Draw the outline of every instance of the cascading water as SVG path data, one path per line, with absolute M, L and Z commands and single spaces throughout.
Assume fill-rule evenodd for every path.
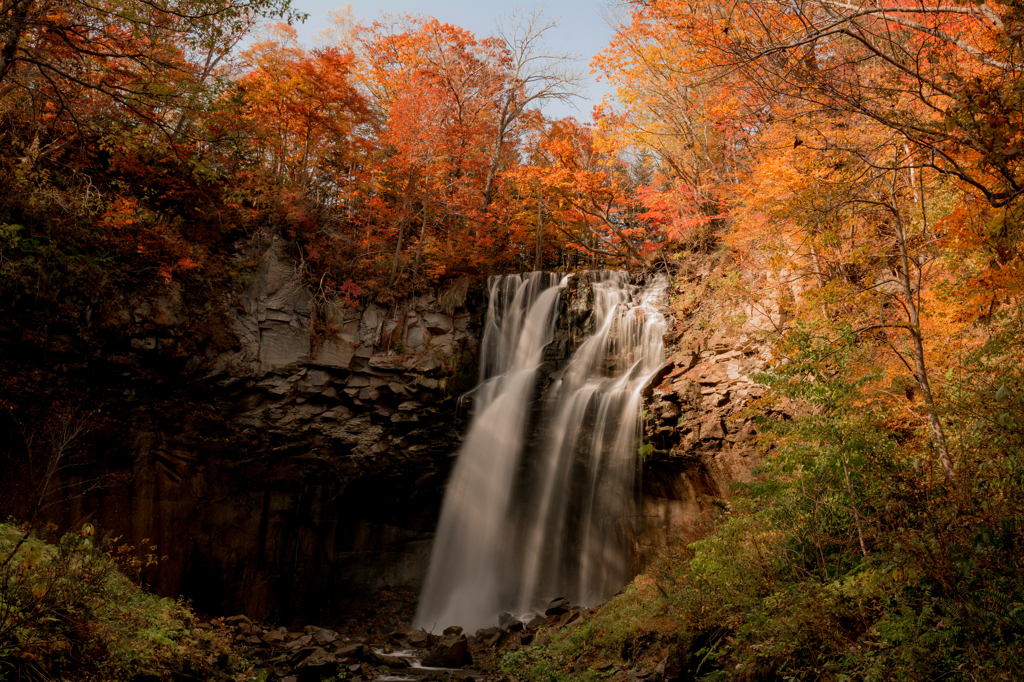
M 482 346 L 480 386 L 474 391 L 474 415 L 446 492 L 431 560 L 416 619 L 417 626 L 430 630 L 458 624 L 470 631 L 496 624 L 499 611 L 526 614 L 542 610 L 550 598 L 563 595 L 578 604 L 593 605 L 615 593 L 630 578 L 631 524 L 638 496 L 641 390 L 664 361 L 663 339 L 666 323 L 656 306 L 668 283 L 663 277 L 642 290 L 629 284 L 626 272 L 598 271 L 582 275 L 592 290 L 593 334 L 582 343 L 548 389 L 539 410 L 532 409 L 544 350 L 555 338 L 559 298 L 570 279 L 540 272 L 489 279 L 490 300 Z

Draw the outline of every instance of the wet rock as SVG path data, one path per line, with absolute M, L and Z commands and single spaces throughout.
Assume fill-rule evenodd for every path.
M 570 600 L 560 597 L 552 600 L 548 605 L 545 611 L 545 616 L 563 615 L 570 609 Z
M 317 629 L 313 634 L 313 639 L 320 645 L 332 643 L 337 639 L 337 635 L 333 631 L 325 629 Z
M 316 647 L 304 647 L 293 651 L 284 661 L 287 666 L 295 667 L 316 651 Z
M 360 659 L 364 657 L 365 653 L 365 645 L 361 643 L 336 643 L 334 650 L 336 657 L 341 658 L 345 658 Z
M 416 648 L 426 648 L 432 645 L 435 638 L 425 631 L 420 630 L 408 633 L 407 639 L 410 645 Z
M 443 635 L 447 636 L 448 635 L 461 635 L 463 632 L 463 628 L 460 626 L 449 626 L 443 630 Z
M 373 653 L 373 663 L 379 666 L 385 666 L 391 669 L 402 669 L 410 667 L 407 661 L 399 657 L 383 654 Z
M 574 610 L 566 613 L 561 616 L 554 626 L 555 629 L 558 629 L 581 622 L 582 612 Z
M 526 625 L 527 628 L 533 630 L 541 626 L 546 622 L 546 618 L 542 616 L 534 616 Z
M 430 667 L 460 668 L 464 665 L 471 663 L 468 641 L 465 635 L 448 635 L 440 638 L 423 660 L 423 665 Z
M 336 657 L 322 648 L 318 647 L 296 666 L 296 672 L 298 672 L 301 680 L 319 680 L 330 677 L 336 674 L 338 670 L 338 662 Z
M 500 628 L 490 627 L 492 628 L 486 628 L 478 629 L 475 634 L 475 638 L 479 641 L 484 641 L 488 639 L 501 632 Z
M 293 651 L 309 646 L 313 644 L 313 637 L 309 635 L 302 635 L 284 645 L 285 649 Z

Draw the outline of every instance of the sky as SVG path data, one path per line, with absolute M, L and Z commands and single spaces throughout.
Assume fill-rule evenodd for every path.
M 517 5 L 530 12 L 536 7 L 543 8 L 547 16 L 560 19 L 560 25 L 548 33 L 548 44 L 559 51 L 579 54 L 584 73 L 589 72 L 588 61 L 608 44 L 614 34 L 604 17 L 616 3 L 606 0 L 551 0 L 545 3 L 517 2 L 510 0 L 353 0 L 293 0 L 293 8 L 309 15 L 305 23 L 295 26 L 302 41 L 308 46 L 320 30 L 329 26 L 328 11 L 341 9 L 347 4 L 351 4 L 356 18 L 370 23 L 382 13 L 411 13 L 429 15 L 444 23 L 451 23 L 470 30 L 479 37 L 490 35 L 498 19 Z M 573 116 L 582 121 L 589 121 L 592 109 L 608 90 L 604 82 L 595 83 L 596 75 L 588 75 L 586 97 L 577 101 L 575 108 L 558 102 L 549 103 L 544 110 L 546 115 L 553 117 Z

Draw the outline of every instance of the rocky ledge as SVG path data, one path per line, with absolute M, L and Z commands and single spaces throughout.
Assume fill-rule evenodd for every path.
M 73 338 L 38 353 L 28 344 L 0 346 L 38 365 L 38 376 L 52 373 L 90 398 L 80 411 L 83 430 L 117 422 L 106 441 L 97 443 L 89 478 L 103 485 L 59 484 L 82 492 L 47 506 L 48 521 L 71 527 L 86 521 L 133 544 L 155 546 L 161 560 L 147 572 L 147 581 L 160 595 L 187 595 L 199 611 L 212 614 L 242 612 L 283 622 L 360 617 L 384 585 L 417 588 L 424 574 L 447 475 L 461 439 L 464 412 L 457 399 L 475 380 L 481 285 L 463 277 L 438 290 L 425 289 L 390 306 L 355 303 L 309 288 L 298 265 L 273 244 L 257 256 L 245 282 L 225 294 L 215 336 L 183 343 L 192 328 L 180 291 L 170 282 L 162 295 L 124 306 L 122 318 L 128 338 L 112 341 L 89 357 L 77 352 Z M 1 458 L 0 471 L 12 484 L 0 506 L 0 512 L 21 518 L 34 504 L 31 472 L 7 471 L 8 458 Z M 202 349 L 184 357 L 184 347 Z
M 762 460 L 755 441 L 757 428 L 748 409 L 766 391 L 754 378 L 770 362 L 767 347 L 746 335 L 705 337 L 692 340 L 675 331 L 666 339 L 670 354 L 668 360 L 645 389 L 644 436 L 643 514 L 637 538 L 642 565 L 660 548 L 672 541 L 696 539 L 707 512 L 715 506 L 727 504 L 732 483 L 753 481 L 753 470 Z
M 279 627 L 255 622 L 243 615 L 220 618 L 198 625 L 204 629 L 230 631 L 236 653 L 251 662 L 266 679 L 284 682 L 318 682 L 322 680 L 346 680 L 360 682 L 372 680 L 462 681 L 496 682 L 507 679 L 494 670 L 500 654 L 533 644 L 544 646 L 554 632 L 579 626 L 591 610 L 571 605 L 568 600 L 560 598 L 551 601 L 543 615 L 537 615 L 525 623 L 507 614 L 502 614 L 500 627 L 482 629 L 471 635 L 464 634 L 460 626 L 449 626 L 440 634 L 419 630 L 379 630 L 381 622 L 362 621 L 335 628 L 312 626 Z M 359 628 L 378 629 L 376 634 L 359 633 Z

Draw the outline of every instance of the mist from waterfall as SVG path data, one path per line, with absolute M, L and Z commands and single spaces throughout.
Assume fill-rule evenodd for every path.
M 668 283 L 663 277 L 643 289 L 630 285 L 627 272 L 596 271 L 581 274 L 579 290 L 592 289 L 592 332 L 553 377 L 539 405 L 537 386 L 546 348 L 555 340 L 560 296 L 571 278 L 540 272 L 489 278 L 489 303 L 482 343 L 479 386 L 473 391 L 474 415 L 449 481 L 415 625 L 434 631 L 457 624 L 470 631 L 498 624 L 498 614 L 504 610 L 520 615 L 542 612 L 549 599 L 561 595 L 580 605 L 592 606 L 615 594 L 631 577 L 632 525 L 640 493 L 641 391 L 664 361 L 665 318 L 657 309 Z

